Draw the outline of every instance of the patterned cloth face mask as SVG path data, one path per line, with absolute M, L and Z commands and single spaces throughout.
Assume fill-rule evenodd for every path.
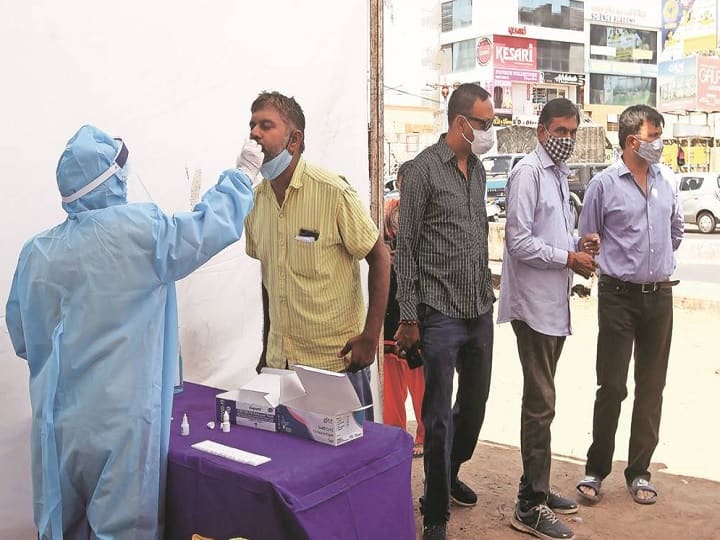
M 543 145 L 548 154 L 555 163 L 559 163 L 566 162 L 573 153 L 575 144 L 575 139 L 571 137 L 554 137 L 550 135 L 546 127 L 545 130 L 548 135 L 547 139 Z

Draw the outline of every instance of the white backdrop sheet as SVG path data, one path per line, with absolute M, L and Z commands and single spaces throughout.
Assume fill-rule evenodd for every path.
M 26 239 L 64 219 L 55 182 L 55 166 L 66 141 L 81 124 L 91 123 L 127 142 L 134 171 L 141 177 L 152 199 L 167 211 L 188 210 L 190 189 L 185 170 L 203 169 L 203 190 L 213 184 L 221 170 L 233 165 L 237 151 L 248 134 L 249 106 L 259 91 L 275 89 L 296 97 L 306 113 L 306 158 L 347 176 L 367 203 L 369 199 L 367 126 L 368 122 L 368 0 L 315 0 L 309 3 L 289 0 L 189 2 L 183 1 L 100 3 L 89 0 L 68 2 L 0 0 L 2 79 L 0 87 L 0 165 L 4 210 L 0 216 L 0 362 L 3 372 L 0 387 L 0 538 L 33 539 L 29 452 L 30 413 L 27 365 L 13 353 L 4 322 L 5 302 L 19 251 Z M 261 318 L 259 264 L 244 255 L 244 238 L 179 284 L 182 347 L 186 379 L 226 387 L 238 386 L 251 376 L 261 348 Z

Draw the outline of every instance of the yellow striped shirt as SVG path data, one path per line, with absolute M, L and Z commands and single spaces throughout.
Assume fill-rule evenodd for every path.
M 255 187 L 255 204 L 245 223 L 246 254 L 261 261 L 262 280 L 269 297 L 270 328 L 266 357 L 268 366 L 283 369 L 287 363 L 306 365 L 334 371 L 341 371 L 345 365 L 336 357 L 348 339 L 362 332 L 366 312 L 361 287 L 359 260 L 367 255 L 378 239 L 379 232 L 352 186 L 342 177 L 310 164 L 300 158 L 280 207 L 267 179 Z M 301 229 L 318 232 L 317 240 L 313 242 L 297 240 Z

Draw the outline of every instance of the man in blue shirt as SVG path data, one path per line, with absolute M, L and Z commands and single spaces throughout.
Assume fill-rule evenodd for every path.
M 521 418 L 521 449 L 523 468 L 518 494 L 518 501 L 511 522 L 516 529 L 544 538 L 572 539 L 573 534 L 570 528 L 556 519 L 555 513 L 569 514 L 577 512 L 577 504 L 551 489 L 549 481 L 551 460 L 550 427 L 554 416 L 555 398 L 554 376 L 565 338 L 571 333 L 569 301 L 574 271 L 588 278 L 596 266 L 593 258 L 599 247 L 596 233 L 578 239 L 574 231 L 574 215 L 570 204 L 568 180 L 569 168 L 565 163 L 572 153 L 579 121 L 579 111 L 571 101 L 563 98 L 549 101 L 540 114 L 537 132 L 539 143 L 534 151 L 523 158 L 512 171 L 507 184 L 507 215 L 498 322 L 511 322 L 516 337 L 524 378 Z
M 593 442 L 588 452 L 584 478 L 578 483 L 577 494 L 591 502 L 599 501 L 601 482 L 611 471 L 615 437 L 621 405 L 627 394 L 626 382 L 631 352 L 635 350 L 635 391 L 627 467 L 625 471 L 626 483 L 634 500 L 642 505 L 656 502 L 657 491 L 650 483 L 649 464 L 658 442 L 663 390 L 667 371 L 673 320 L 673 303 L 671 287 L 678 282 L 669 280 L 675 268 L 674 252 L 679 248 L 683 235 L 682 213 L 672 173 L 669 169 L 659 164 L 663 148 L 662 135 L 664 119 L 656 110 L 646 105 L 636 105 L 626 109 L 619 117 L 619 139 L 623 157 L 592 180 L 586 193 L 579 226 L 581 233 L 598 232 L 604 245 L 598 260 L 599 273 L 598 321 L 599 327 L 596 366 L 598 388 L 594 407 Z

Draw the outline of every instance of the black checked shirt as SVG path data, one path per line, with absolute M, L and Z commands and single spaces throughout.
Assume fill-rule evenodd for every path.
M 401 319 L 417 320 L 417 305 L 421 303 L 429 305 L 450 318 L 474 319 L 490 310 L 495 299 L 492 289 L 491 274 L 488 265 L 488 223 L 485 204 L 486 179 L 484 170 L 474 153 L 468 156 L 468 180 L 464 177 L 457 165 L 457 159 L 442 135 L 438 142 L 418 154 L 403 177 L 400 210 L 400 222 L 395 262 L 398 281 L 398 298 Z

